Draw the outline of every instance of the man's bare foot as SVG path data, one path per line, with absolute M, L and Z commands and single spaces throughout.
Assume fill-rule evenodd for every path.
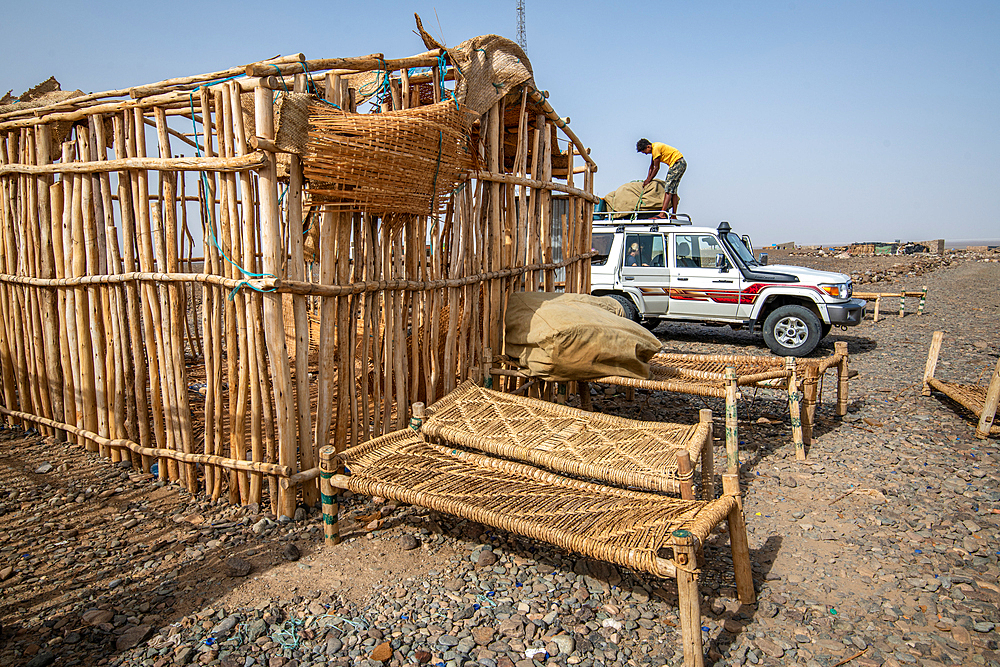
M 665 219 L 668 217 L 666 213 L 665 212 L 661 212 L 656 215 L 653 219 Z

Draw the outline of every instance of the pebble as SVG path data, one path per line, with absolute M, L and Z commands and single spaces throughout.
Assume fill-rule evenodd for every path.
M 382 517 L 369 537 L 347 536 L 382 552 L 414 550 L 431 565 L 406 579 L 377 581 L 358 601 L 341 598 L 336 585 L 311 591 L 318 568 L 300 571 L 298 586 L 236 609 L 222 608 L 214 592 L 239 584 L 226 577 L 264 576 L 294 546 L 305 566 L 322 546 L 322 518 L 304 510 L 282 523 L 264 507 L 243 507 L 190 498 L 176 483 L 156 486 L 145 473 L 79 451 L 0 428 L 0 456 L 9 458 L 16 441 L 20 464 L 0 489 L 0 585 L 5 603 L 0 664 L 104 664 L 108 667 L 171 667 L 190 664 L 229 667 L 369 667 L 432 664 L 444 667 L 654 667 L 683 664 L 674 584 L 442 515 L 356 496 L 340 498 L 343 515 Z M 1000 501 L 998 440 L 975 441 L 972 422 L 939 397 L 920 397 L 920 382 L 931 331 L 948 329 L 938 374 L 969 379 L 996 362 L 995 316 L 999 307 L 1000 263 L 972 272 L 970 263 L 955 259 L 928 273 L 898 276 L 908 290 L 929 283 L 928 314 L 863 324 L 831 339 L 848 340 L 855 370 L 847 419 L 834 415 L 835 375 L 826 376 L 808 461 L 795 462 L 783 404 L 764 393 L 740 402 L 741 474 L 758 604 L 742 606 L 736 598 L 725 534 L 707 540 L 700 580 L 706 653 L 719 665 L 832 665 L 864 650 L 850 665 L 998 665 Z M 681 422 L 706 405 L 722 416 L 716 399 L 639 393 L 635 404 L 594 392 L 595 408 L 623 416 Z M 675 351 L 763 353 L 758 337 L 723 329 L 662 325 L 658 332 Z M 59 479 L 29 477 L 49 455 L 52 446 L 69 465 Z M 42 577 L 60 579 L 54 595 Z M 170 502 L 150 499 L 151 487 Z M 43 590 L 59 601 L 42 604 Z

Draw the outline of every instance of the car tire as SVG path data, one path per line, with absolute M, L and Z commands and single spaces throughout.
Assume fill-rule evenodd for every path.
M 822 336 L 822 323 L 815 313 L 802 305 L 786 305 L 773 310 L 764 321 L 763 334 L 766 345 L 777 355 L 799 357 L 807 355 L 815 349 Z
M 610 296 L 620 303 L 624 310 L 624 317 L 637 323 L 641 323 L 641 319 L 639 315 L 638 309 L 632 299 L 627 296 L 620 294 L 612 294 Z

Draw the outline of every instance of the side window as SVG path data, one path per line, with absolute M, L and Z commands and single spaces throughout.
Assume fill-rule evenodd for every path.
M 681 268 L 714 268 L 716 255 L 720 250 L 720 246 L 716 238 L 711 235 L 685 234 L 675 234 L 675 255 L 674 266 Z
M 674 262 L 674 266 L 678 268 L 695 268 L 701 265 L 695 259 L 695 249 L 699 248 L 697 247 L 697 235 L 687 235 L 675 234 Z
M 614 233 L 596 233 L 592 235 L 592 250 L 598 253 L 591 258 L 592 265 L 599 266 L 605 265 L 610 254 L 614 238 Z
M 625 240 L 626 244 L 624 262 L 624 266 L 647 267 L 665 267 L 665 250 L 663 236 L 658 234 L 628 234 Z

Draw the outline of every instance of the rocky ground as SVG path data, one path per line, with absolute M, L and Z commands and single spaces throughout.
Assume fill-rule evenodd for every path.
M 337 547 L 323 546 L 319 513 L 303 508 L 291 523 L 278 523 L 264 509 L 193 500 L 182 490 L 68 445 L 50 443 L 37 434 L 0 430 L 0 665 L 110 665 L 160 667 L 189 664 L 286 667 L 431 663 L 445 667 L 511 667 L 678 664 L 682 661 L 674 585 L 444 516 L 367 498 L 342 496 L 347 539 Z M 938 375 L 975 382 L 996 365 L 1000 314 L 1000 262 L 966 254 L 894 258 L 775 257 L 771 259 L 880 277 L 871 290 L 929 289 L 926 314 L 884 319 L 830 334 L 816 354 L 829 354 L 835 340 L 847 340 L 855 369 L 848 417 L 835 419 L 833 375 L 826 378 L 808 462 L 795 461 L 786 409 L 778 397 L 746 391 L 739 407 L 742 470 L 758 605 L 737 603 L 724 539 L 706 546 L 707 564 L 701 582 L 706 652 L 719 665 L 1000 665 L 996 624 L 1000 618 L 1000 442 L 975 440 L 972 421 L 941 397 L 922 398 L 920 383 L 932 331 L 947 331 Z M 698 407 L 711 407 L 721 419 L 721 401 L 696 397 L 638 392 L 634 402 L 596 390 L 596 409 L 634 418 L 695 422 Z M 725 328 L 664 325 L 656 332 L 670 351 L 767 353 L 760 338 Z

